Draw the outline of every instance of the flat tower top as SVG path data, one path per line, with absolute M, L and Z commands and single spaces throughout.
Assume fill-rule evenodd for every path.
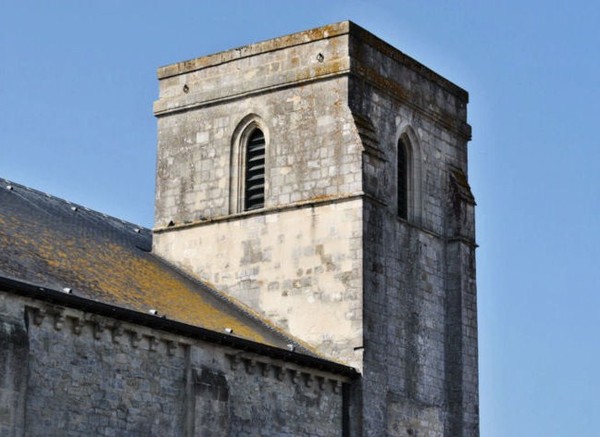
M 313 42 L 348 35 L 374 48 L 420 74 L 427 79 L 436 83 L 447 91 L 464 101 L 468 102 L 468 95 L 466 91 L 422 64 L 351 21 L 343 21 L 341 22 L 291 34 L 197 58 L 160 67 L 157 72 L 159 80 L 192 72 L 218 65 L 238 60 Z M 350 43 L 350 57 L 352 57 L 353 47 Z

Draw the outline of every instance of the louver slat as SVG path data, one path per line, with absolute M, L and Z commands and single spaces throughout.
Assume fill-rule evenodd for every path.
M 265 140 L 263 132 L 256 128 L 252 133 L 247 143 L 246 156 L 246 164 L 244 206 L 244 210 L 251 210 L 264 207 L 265 168 Z

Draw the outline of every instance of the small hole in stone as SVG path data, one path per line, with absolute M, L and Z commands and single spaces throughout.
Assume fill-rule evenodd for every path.
M 187 84 L 186 83 L 183 87 L 183 92 L 187 94 L 189 92 L 189 88 Z
M 316 58 L 318 62 L 322 63 L 324 60 L 324 55 L 321 53 L 319 53 Z

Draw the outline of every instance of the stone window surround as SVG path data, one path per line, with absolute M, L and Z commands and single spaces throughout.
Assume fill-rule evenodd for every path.
M 402 144 L 405 150 L 406 167 L 407 175 L 406 187 L 407 191 L 406 195 L 407 209 L 406 219 L 397 214 L 398 219 L 418 225 L 420 222 L 422 209 L 421 201 L 422 197 L 421 193 L 422 177 L 421 179 L 423 163 L 421 156 L 420 145 L 418 138 L 411 126 L 406 126 L 402 128 L 397 136 L 395 166 L 398 162 L 398 147 Z M 400 184 L 398 178 L 400 174 L 398 167 L 395 169 L 397 190 Z M 395 212 L 399 211 L 397 202 L 400 196 L 396 195 Z
M 261 117 L 256 114 L 249 114 L 242 119 L 234 130 L 231 143 L 230 164 L 229 214 L 234 214 L 244 212 L 244 202 L 246 166 L 246 146 L 251 135 L 255 129 L 260 129 L 264 135 L 265 143 L 265 202 L 264 207 L 267 207 L 267 197 L 269 182 L 267 177 L 269 164 L 268 151 L 270 140 L 270 134 L 269 130 Z

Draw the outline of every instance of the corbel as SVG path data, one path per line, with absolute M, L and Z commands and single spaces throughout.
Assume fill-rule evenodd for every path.
M 283 381 L 284 379 L 285 372 L 285 368 L 284 368 L 280 366 L 274 366 L 276 365 L 273 366 L 275 373 L 276 379 L 279 381 Z
M 244 359 L 243 362 L 244 360 L 245 369 L 247 374 L 252 375 L 255 373 L 256 367 L 256 363 L 254 360 L 250 359 Z
M 72 329 L 74 334 L 79 336 L 81 334 L 84 323 L 81 318 L 77 317 L 72 317 Z
M 124 329 L 122 324 L 120 323 L 115 323 L 112 328 L 112 335 L 113 343 L 117 344 L 121 344 L 121 339 L 124 333 Z
M 230 362 L 231 370 L 237 370 L 241 361 L 242 361 L 239 353 L 236 354 L 228 355 Z
M 263 377 L 268 377 L 270 372 L 270 368 L 271 368 L 270 364 L 266 363 L 259 363 L 259 364 L 261 368 L 261 373 Z
M 341 391 L 341 387 L 342 383 L 338 380 L 331 380 L 332 384 L 333 391 L 335 394 L 339 394 Z
M 167 350 L 168 355 L 171 356 L 175 355 L 178 346 L 176 341 L 171 340 L 165 340 L 166 344 Z
M 325 389 L 325 383 L 326 381 L 324 377 L 318 376 L 316 377 L 317 385 L 318 387 L 321 391 Z
M 311 388 L 313 386 L 314 378 L 312 374 L 308 373 L 303 373 L 302 376 L 304 380 L 304 383 L 307 388 Z
M 102 338 L 102 334 L 104 331 L 106 327 L 105 322 L 100 320 L 97 320 L 93 323 L 94 339 L 99 340 Z
M 47 313 L 46 313 L 45 309 L 37 308 L 33 308 L 31 309 L 33 321 L 36 326 L 40 326 L 42 323 Z
M 152 351 L 157 351 L 158 346 L 159 342 L 157 338 L 153 336 L 149 336 L 148 338 L 149 342 L 149 350 Z
M 132 331 L 131 338 L 131 344 L 133 348 L 138 348 L 140 343 L 142 339 L 142 334 L 136 331 Z
M 65 322 L 64 309 L 60 308 L 60 309 L 57 308 L 54 313 L 54 326 L 57 331 L 61 331 L 63 327 Z

